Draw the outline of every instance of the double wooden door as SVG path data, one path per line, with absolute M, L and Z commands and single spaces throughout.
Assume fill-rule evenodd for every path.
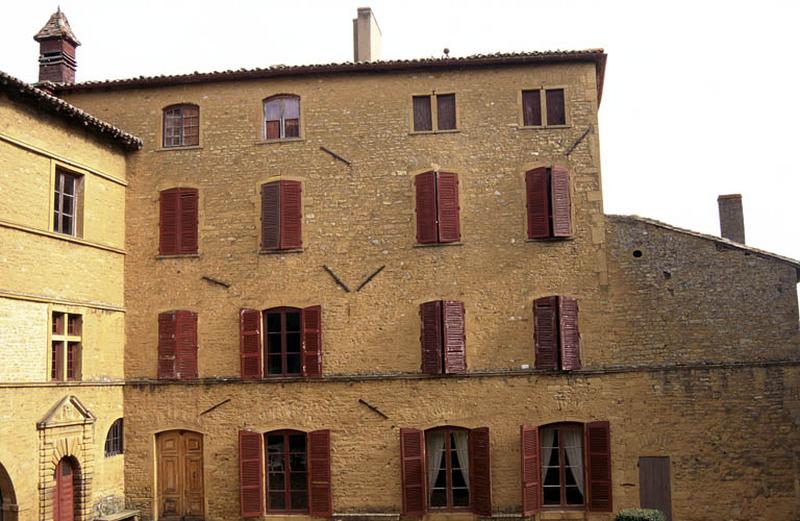
M 201 434 L 189 431 L 168 431 L 157 435 L 158 468 L 159 519 L 170 521 L 198 521 L 204 518 L 203 454 L 203 440 Z

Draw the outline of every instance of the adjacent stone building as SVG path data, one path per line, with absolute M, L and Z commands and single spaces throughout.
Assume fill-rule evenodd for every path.
M 40 425 L 61 421 L 45 414 L 52 402 L 78 413 L 85 438 L 53 444 L 49 435 L 5 442 L 9 433 L 31 431 L 32 420 L 0 426 L 3 506 L 12 483 L 21 520 L 52 519 L 55 450 L 81 468 L 82 505 L 69 519 L 92 519 L 106 496 L 120 496 L 146 520 L 336 517 L 363 520 L 425 517 L 430 520 L 520 517 L 608 520 L 621 508 L 654 505 L 680 520 L 796 519 L 800 514 L 797 292 L 800 263 L 726 239 L 690 232 L 644 218 L 603 214 L 598 120 L 606 57 L 602 50 L 485 55 L 462 58 L 380 61 L 378 26 L 369 10 L 360 10 L 354 25 L 355 55 L 371 61 L 72 84 L 74 53 L 62 61 L 60 82 L 40 84 L 65 101 L 9 79 L 2 109 L 26 115 L 0 119 L 0 189 L 14 196 L 3 198 L 0 253 L 3 357 L 0 415 L 17 418 L 22 404 L 41 404 Z M 81 317 L 82 382 L 46 382 L 60 312 Z M 62 237 L 51 203 L 60 167 L 82 177 L 83 236 Z M 105 458 L 100 447 L 113 420 L 124 417 L 124 456 Z M 77 106 L 103 119 L 79 131 L 61 120 Z M 719 200 L 726 223 L 743 217 L 728 205 Z M 35 453 L 41 462 L 37 476 L 23 470 Z

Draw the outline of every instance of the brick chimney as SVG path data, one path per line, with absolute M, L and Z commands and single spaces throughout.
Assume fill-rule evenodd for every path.
M 76 47 L 80 45 L 72 30 L 66 17 L 59 9 L 53 14 L 43 28 L 34 36 L 34 40 L 40 43 L 39 68 L 39 82 L 49 81 L 59 83 L 74 83 L 76 67 Z
M 366 7 L 357 9 L 357 18 L 353 19 L 354 62 L 360 62 L 377 61 L 381 59 L 381 32 L 371 8 Z
M 719 212 L 720 220 L 721 236 L 732 241 L 745 244 L 745 235 L 743 213 L 742 198 L 741 194 L 731 194 L 727 195 L 719 195 L 718 200 Z

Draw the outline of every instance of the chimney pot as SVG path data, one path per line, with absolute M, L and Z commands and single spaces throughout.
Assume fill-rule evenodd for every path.
M 362 62 L 377 61 L 381 59 L 381 32 L 371 8 L 367 7 L 357 9 L 357 18 L 353 19 L 353 28 L 354 62 Z
M 39 67 L 39 82 L 74 83 L 76 67 L 76 49 L 80 44 L 74 34 L 64 13 L 60 11 L 60 6 L 57 12 L 53 13 L 46 24 L 33 38 L 40 44 Z
M 732 241 L 745 244 L 745 236 L 742 199 L 741 194 L 729 194 L 718 196 L 718 202 L 720 222 L 721 236 Z

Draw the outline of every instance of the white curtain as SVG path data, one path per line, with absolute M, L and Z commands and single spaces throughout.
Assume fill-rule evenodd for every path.
M 566 454 L 573 472 L 573 477 L 581 493 L 585 498 L 584 489 L 583 451 L 582 446 L 583 437 L 581 429 L 563 429 L 565 448 Z
M 468 490 L 469 490 L 469 432 L 467 431 L 458 430 L 453 432 L 453 436 L 455 441 L 455 448 L 464 480 Z
M 556 430 L 551 428 L 545 428 L 540 430 L 541 436 L 541 465 L 542 485 L 544 482 L 547 470 L 544 466 L 549 465 L 554 450 L 556 450 L 554 445 Z
M 445 445 L 445 436 L 443 432 L 434 431 L 426 433 L 426 452 L 428 479 L 428 488 L 429 500 L 432 495 L 433 489 L 441 467 L 442 455 Z

